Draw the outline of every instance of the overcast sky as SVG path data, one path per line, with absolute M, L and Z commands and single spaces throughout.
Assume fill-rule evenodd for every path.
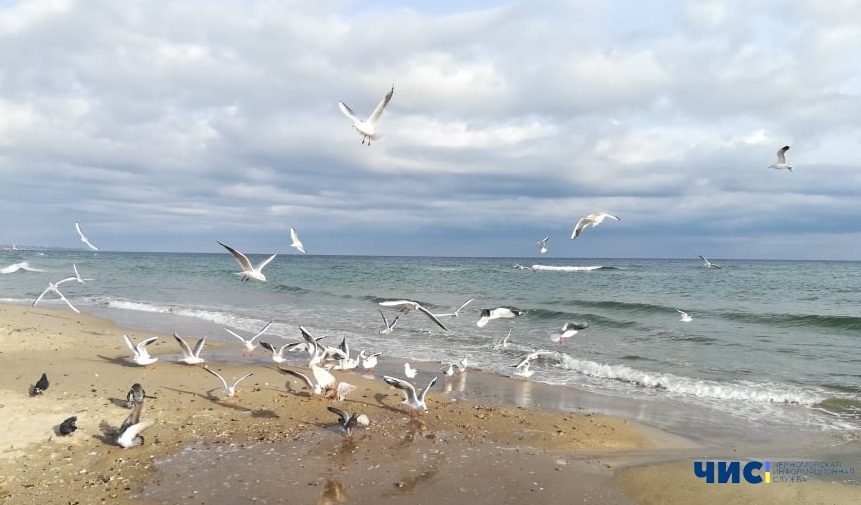
M 499 2 L 477 1 L 302 0 L 296 1 L 29 0 L 0 2 L 0 243 L 79 248 L 75 220 L 101 250 L 221 252 L 217 239 L 249 253 L 290 253 L 288 227 L 297 227 L 309 254 L 488 256 L 537 256 L 536 241 L 548 234 L 548 257 L 616 257 L 861 259 L 861 0 L 637 1 L 596 0 Z M 377 127 L 383 137 L 368 148 L 336 105 L 343 100 L 362 118 L 368 115 L 394 83 L 394 96 Z M 602 210 L 621 217 L 568 239 L 579 216 Z M 769 169 L 784 144 L 794 171 Z

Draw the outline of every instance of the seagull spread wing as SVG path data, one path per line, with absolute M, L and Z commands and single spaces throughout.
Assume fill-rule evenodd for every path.
M 339 108 L 342 112 L 345 115 L 349 118 L 355 123 L 362 122 L 347 105 L 342 102 L 338 103 Z
M 386 107 L 392 98 L 394 90 L 394 86 L 392 86 L 391 90 L 387 93 L 383 99 L 377 106 L 369 118 L 367 122 L 373 124 L 377 123 Z
M 245 255 L 237 250 L 218 241 L 217 243 L 221 245 L 231 253 L 244 271 L 249 271 L 253 270 L 251 263 Z

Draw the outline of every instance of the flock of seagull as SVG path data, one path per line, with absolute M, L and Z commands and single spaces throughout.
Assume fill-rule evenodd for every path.
M 287 361 L 285 353 L 305 351 L 310 357 L 307 366 L 311 375 L 296 370 L 277 367 L 280 372 L 301 380 L 313 396 L 321 396 L 330 402 L 343 401 L 356 386 L 336 379 L 331 370 L 345 371 L 361 367 L 368 372 L 372 372 L 380 353 L 368 353 L 364 350 L 352 358 L 345 337 L 337 348 L 319 343 L 323 337 L 314 337 L 304 327 L 299 326 L 303 340 L 276 346 L 261 339 L 260 346 L 270 352 L 273 361 L 279 365 Z M 114 433 L 114 441 L 124 449 L 144 444 L 142 432 L 155 422 L 151 420 L 141 420 L 142 409 L 146 395 L 141 385 L 136 382 L 128 393 L 126 407 L 133 410 Z M 420 390 L 411 382 L 419 373 L 408 362 L 404 364 L 405 379 L 384 375 L 383 380 L 389 385 L 402 391 L 404 396 L 402 403 L 408 407 L 410 417 L 418 416 L 427 410 L 426 395 L 438 380 L 436 375 Z M 380 307 L 398 308 L 400 313 L 390 321 L 383 311 L 379 310 L 384 326 L 378 333 L 384 336 L 392 333 L 401 316 L 413 312 L 421 313 L 442 330 L 448 331 L 440 317 L 459 317 L 459 312 L 475 300 L 471 298 L 451 313 L 435 314 L 417 302 L 410 300 L 387 300 L 379 302 Z M 352 122 L 352 126 L 361 136 L 363 145 L 379 138 L 376 127 L 394 92 L 393 85 L 370 116 L 363 121 L 343 102 L 338 103 L 340 109 Z M 236 260 L 242 271 L 234 273 L 244 281 L 268 282 L 262 270 L 278 256 L 274 254 L 254 266 L 243 252 L 218 241 Z M 130 361 L 139 366 L 148 366 L 159 360 L 148 353 L 147 346 L 157 341 L 159 337 L 149 337 L 135 344 L 126 334 L 122 338 L 132 353 Z M 367 427 L 370 421 L 366 415 L 348 412 L 330 405 L 327 410 L 338 416 L 338 423 L 349 438 L 357 427 Z M 201 354 L 207 337 L 200 338 L 192 348 L 181 336 L 174 334 L 182 355 L 178 362 L 188 365 L 198 365 L 206 362 Z M 35 307 L 47 293 L 54 293 L 76 313 L 80 312 L 58 289 L 62 284 L 74 281 L 81 284 L 92 279 L 83 278 L 73 263 L 73 275 L 49 284 L 33 303 Z M 579 219 L 570 235 L 571 240 L 577 239 L 588 226 L 595 228 L 608 219 L 619 221 L 621 217 L 605 212 L 595 212 Z M 524 311 L 509 307 L 483 308 L 476 324 L 481 329 L 494 319 L 520 317 Z M 531 362 L 554 351 L 538 350 L 525 355 L 512 367 L 516 376 L 525 378 L 532 377 Z M 218 379 L 226 397 L 233 398 L 241 381 L 253 375 L 248 373 L 230 381 L 204 364 L 202 369 Z M 560 344 L 588 327 L 588 323 L 569 322 L 562 326 L 560 334 L 550 336 L 552 341 Z M 229 329 L 223 328 L 242 343 L 245 355 L 256 350 L 255 341 L 263 336 L 270 327 L 270 321 L 252 337 L 246 338 Z M 440 370 L 446 377 L 466 371 L 468 363 L 466 357 L 461 362 L 448 364 Z M 777 161 L 768 168 L 793 170 L 786 160 L 787 145 L 777 151 Z M 31 396 L 41 395 L 50 385 L 44 372 L 31 389 Z M 65 436 L 75 432 L 77 418 L 73 416 L 62 422 L 57 430 Z M 80 223 L 76 222 L 75 229 L 81 241 L 92 251 L 100 251 L 83 232 Z M 291 246 L 303 254 L 306 250 L 295 229 L 290 227 Z M 24 262 L 1 269 L 0 273 L 9 273 L 19 270 L 36 271 Z M 540 254 L 547 254 L 549 235 L 536 242 Z M 691 322 L 693 317 L 679 309 L 680 322 Z M 722 268 L 700 255 L 706 268 Z M 505 347 L 512 329 L 501 343 Z M 515 263 L 516 268 L 531 269 Z

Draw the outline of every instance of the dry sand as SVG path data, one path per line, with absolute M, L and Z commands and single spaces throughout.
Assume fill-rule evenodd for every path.
M 336 373 L 338 377 L 359 387 L 336 407 L 367 414 L 372 424 L 348 439 L 343 436 L 325 400 L 310 396 L 301 384 L 267 366 L 241 362 L 241 346 L 232 342 L 215 343 L 216 355 L 236 354 L 236 360 L 208 363 L 228 379 L 253 371 L 254 375 L 239 385 L 237 399 L 225 399 L 218 381 L 198 367 L 177 364 L 178 346 L 171 336 L 165 334 L 149 351 L 162 359 L 147 368 L 128 363 L 129 352 L 121 338 L 124 332 L 137 341 L 151 333 L 122 329 L 105 320 L 68 311 L 0 305 L 0 411 L 5 423 L 0 435 L 0 502 L 17 504 L 166 503 L 438 503 L 441 499 L 475 504 L 534 503 L 861 503 L 861 489 L 821 483 L 790 485 L 706 485 L 694 477 L 690 461 L 643 465 L 643 461 L 672 459 L 673 450 L 688 451 L 692 445 L 621 419 L 456 401 L 449 395 L 431 392 L 428 412 L 419 420 L 409 419 L 400 393 L 379 379 L 352 373 Z M 141 382 L 148 394 L 142 418 L 155 420 L 142 447 L 123 449 L 114 444 L 111 433 L 130 412 L 123 405 L 131 383 Z M 31 398 L 27 392 L 43 371 L 52 382 L 45 394 Z M 57 425 L 74 414 L 81 429 L 67 437 L 58 436 Z

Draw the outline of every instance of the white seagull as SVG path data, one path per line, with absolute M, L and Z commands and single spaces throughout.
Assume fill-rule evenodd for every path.
M 99 249 L 91 243 L 82 231 L 80 224 L 76 221 L 75 226 L 76 230 L 80 237 L 80 240 L 92 250 L 95 251 L 99 251 Z
M 405 380 L 389 376 L 384 375 L 383 378 L 386 383 L 403 391 L 404 397 L 403 403 L 409 406 L 411 410 L 410 414 L 411 418 L 416 413 L 420 414 L 428 410 L 425 399 L 428 392 L 437 381 L 437 377 L 434 377 L 422 391 L 417 394 L 414 386 Z
M 564 343 L 564 339 L 572 337 L 578 333 L 581 330 L 588 328 L 588 323 L 574 323 L 570 322 L 563 325 L 562 330 L 561 328 L 562 333 L 558 335 L 552 335 L 551 340 L 556 343 L 562 344 Z
M 790 148 L 790 146 L 786 145 L 777 151 L 777 162 L 769 166 L 769 168 L 778 169 L 785 169 L 791 172 L 793 167 L 792 165 L 787 164 L 785 154 Z
M 228 385 L 227 381 L 218 373 L 212 370 L 206 366 L 204 366 L 204 370 L 205 370 L 216 377 L 221 381 L 226 396 L 230 397 L 234 397 L 236 393 L 236 388 L 239 383 L 246 378 L 253 375 L 253 373 L 249 373 L 240 377 L 234 381 L 232 385 Z
M 479 320 L 475 323 L 479 327 L 484 327 L 491 320 L 499 318 L 513 318 L 522 315 L 524 311 L 502 307 L 491 309 L 482 309 Z
M 406 377 L 410 379 L 414 379 L 417 376 L 418 370 L 413 368 L 409 362 L 405 362 L 404 365 L 404 372 Z
M 304 348 L 307 344 L 304 342 L 293 342 L 282 345 L 281 347 L 277 349 L 271 344 L 265 341 L 261 341 L 260 344 L 262 348 L 269 350 L 272 354 L 272 360 L 276 363 L 282 363 L 286 361 L 284 357 L 284 352 L 291 352 L 300 347 Z
M 602 212 L 596 212 L 582 218 L 578 221 L 570 237 L 572 240 L 578 237 L 586 226 L 591 225 L 593 228 L 602 223 L 605 218 L 610 218 L 619 221 L 620 217 Z
M 345 399 L 346 395 L 357 388 L 353 385 L 345 382 L 338 382 L 334 376 L 327 370 L 317 365 L 311 365 L 310 368 L 314 377 L 313 381 L 306 375 L 300 372 L 279 367 L 280 372 L 299 378 L 311 391 L 311 395 L 322 395 L 331 401 L 341 401 Z
M 148 352 L 147 346 L 159 339 L 157 336 L 150 337 L 135 345 L 128 336 L 124 334 L 123 338 L 126 344 L 133 353 L 132 361 L 140 366 L 145 366 L 153 363 L 157 361 L 159 357 L 151 357 Z
M 276 253 L 272 255 L 258 264 L 257 267 L 253 267 L 246 255 L 218 241 L 217 243 L 224 247 L 226 249 L 232 254 L 243 270 L 234 274 L 242 276 L 242 281 L 246 281 L 252 279 L 263 282 L 268 281 L 262 272 L 263 268 L 269 264 L 277 255 Z
M 378 356 L 382 355 L 382 352 L 378 352 L 368 355 L 366 354 L 365 350 L 362 350 L 359 355 L 359 359 L 361 360 L 361 365 L 364 371 L 372 371 L 377 364 L 378 360 Z
M 272 321 L 270 321 L 265 324 L 263 328 L 252 337 L 248 339 L 246 339 L 231 330 L 227 328 L 222 328 L 226 331 L 241 341 L 243 344 L 247 353 L 253 352 L 256 347 L 254 341 L 259 337 L 265 333 L 272 323 Z
M 81 312 L 71 304 L 62 293 L 58 290 L 58 286 L 64 282 L 75 280 L 75 277 L 69 277 L 59 281 L 55 283 L 48 282 L 48 286 L 34 301 L 32 306 L 35 307 L 37 304 L 43 297 L 46 293 L 51 292 L 56 293 L 76 314 Z
M 690 322 L 692 321 L 692 317 L 687 313 L 683 311 L 677 309 L 677 311 L 680 315 L 680 321 L 683 322 Z
M 199 356 L 204 345 L 206 337 L 204 337 L 198 340 L 193 349 L 175 332 L 173 335 L 176 340 L 180 345 L 183 357 L 177 361 L 191 365 L 203 363 L 205 360 Z
M 343 102 L 338 103 L 340 110 L 349 118 L 353 121 L 353 126 L 362 137 L 362 145 L 367 139 L 367 145 L 370 146 L 372 140 L 376 140 L 380 137 L 376 132 L 376 126 L 383 112 L 393 96 L 394 86 L 390 90 L 377 106 L 369 118 L 364 121 L 358 118 L 352 110 Z
M 292 226 L 290 229 L 291 242 L 292 240 L 291 247 L 295 248 L 302 253 L 306 253 L 304 246 L 300 240 L 297 231 Z
M 546 246 L 547 241 L 549 240 L 549 236 L 547 236 L 537 242 L 537 246 L 539 250 L 540 253 L 543 254 L 547 252 L 548 250 Z
M 706 268 L 712 268 L 721 269 L 721 267 L 720 266 L 710 262 L 707 258 L 699 254 L 699 258 L 703 260 L 705 269 Z
M 391 322 L 388 321 L 384 313 L 379 309 L 378 309 L 383 319 L 384 324 L 385 328 L 379 331 L 379 335 L 386 335 L 391 334 L 399 318 L 399 315 L 394 318 Z
M 520 377 L 524 378 L 528 378 L 534 374 L 534 370 L 530 370 L 530 359 L 524 359 L 516 365 L 509 365 L 515 369 L 514 374 Z
M 459 317 L 459 312 L 473 301 L 474 301 L 474 298 L 471 298 L 465 302 L 461 305 L 453 312 L 451 313 L 435 314 L 436 317 Z
M 116 444 L 124 448 L 128 448 L 143 445 L 144 441 L 144 437 L 140 435 L 143 430 L 154 424 L 153 420 L 140 421 L 140 417 L 143 406 L 143 402 L 135 405 L 132 411 L 122 424 L 116 434 Z
M 418 311 L 424 314 L 442 329 L 448 331 L 447 329 L 434 314 L 416 302 L 408 300 L 390 300 L 379 302 L 379 305 L 384 306 L 403 306 L 402 313 L 407 314 L 409 311 L 414 310 Z

